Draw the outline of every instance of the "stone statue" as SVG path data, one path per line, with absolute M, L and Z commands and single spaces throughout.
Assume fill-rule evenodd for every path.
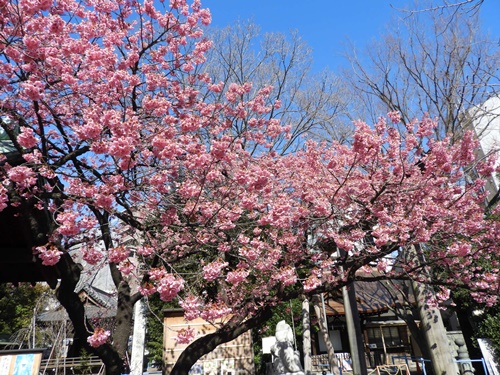
M 293 343 L 293 332 L 290 326 L 284 321 L 280 321 L 276 327 L 276 335 L 275 333 L 276 342 L 271 349 L 271 352 L 273 356 L 273 370 L 275 375 L 304 375 L 304 373 L 301 365 L 299 352 L 294 350 Z

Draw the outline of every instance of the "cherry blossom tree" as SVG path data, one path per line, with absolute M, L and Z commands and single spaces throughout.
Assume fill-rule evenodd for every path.
M 12 146 L 1 158 L 0 209 L 15 208 L 30 220 L 35 252 L 47 267 L 54 267 L 59 273 L 58 298 L 70 316 L 77 337 L 105 362 L 108 374 L 120 374 L 130 333 L 133 303 L 156 292 L 163 301 L 178 301 L 188 321 L 198 316 L 217 325 L 217 332 L 195 339 L 182 354 L 170 374 L 185 374 L 202 355 L 265 321 L 276 304 L 303 295 L 336 290 L 356 279 L 397 278 L 475 290 L 477 300 L 492 300 L 488 293 L 498 287 L 497 269 L 480 273 L 473 260 L 498 254 L 499 224 L 483 219 L 483 180 L 467 181 L 467 168 L 475 167 L 486 178 L 494 171 L 493 160 L 476 160 L 475 143 L 469 133 L 459 142 L 432 139 L 436 123 L 427 118 L 402 124 L 396 112 L 370 126 L 359 121 L 351 144 L 306 142 L 297 152 L 282 156 L 276 149 L 276 140 L 290 137 L 290 126 L 269 115 L 281 105 L 269 99 L 273 87 L 261 87 L 254 91 L 251 82 L 214 82 L 196 67 L 203 63 L 211 42 L 203 37 L 202 26 L 210 23 L 210 13 L 196 0 L 190 5 L 183 0 L 164 2 L 137 1 L 5 0 L 0 2 L 0 108 L 3 128 Z M 118 308 L 112 333 L 86 320 L 84 306 L 74 291 L 82 270 L 68 250 L 77 247 L 87 264 L 103 263 L 109 268 L 117 290 Z M 402 260 L 398 268 L 391 267 L 392 259 L 403 247 L 426 243 L 422 261 Z M 448 271 L 429 280 L 419 271 L 433 263 Z M 179 342 L 190 342 L 197 333 L 191 329 L 178 332 Z M 356 271 L 378 268 L 376 275 Z M 222 93 L 215 101 L 206 92 Z

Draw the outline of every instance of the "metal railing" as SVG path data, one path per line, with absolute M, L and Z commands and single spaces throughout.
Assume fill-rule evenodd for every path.
M 395 364 L 395 359 L 404 359 L 408 367 L 408 360 L 416 362 L 420 364 L 421 366 L 423 375 L 427 375 L 425 363 L 431 363 L 431 359 L 424 359 L 423 357 L 405 356 L 392 356 L 392 363 Z M 471 359 L 455 360 L 455 363 L 459 364 L 465 364 L 475 362 L 481 362 L 483 366 L 484 372 L 486 374 L 488 374 L 486 363 L 483 357 L 480 359 Z M 461 373 L 465 373 L 469 371 L 461 371 Z
M 104 374 L 104 365 L 102 361 L 96 356 L 92 356 L 90 357 L 80 357 L 58 358 L 42 360 L 40 367 L 40 373 L 44 375 L 50 371 L 50 374 L 54 374 L 54 370 L 61 373 L 65 373 L 64 369 L 82 369 L 82 370 L 86 369 L 87 373 L 98 374 Z

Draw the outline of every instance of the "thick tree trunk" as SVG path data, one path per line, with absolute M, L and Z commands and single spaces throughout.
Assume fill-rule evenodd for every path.
M 58 300 L 65 309 L 72 323 L 75 334 L 76 344 L 86 349 L 87 351 L 95 353 L 102 360 L 106 367 L 106 375 L 120 375 L 123 363 L 119 354 L 110 344 L 105 344 L 97 348 L 90 347 L 86 341 L 89 336 L 89 330 L 91 326 L 86 319 L 84 306 L 78 295 L 75 292 L 75 288 L 79 280 L 82 267 L 74 262 L 68 253 L 64 253 L 57 265 L 59 271 L 61 276 L 61 281 L 56 293 Z
M 75 263 L 67 252 L 62 249 L 63 255 L 55 267 L 61 280 L 56 292 L 57 298 L 66 311 L 72 323 L 74 331 L 74 346 L 79 349 L 84 349 L 99 356 L 105 365 L 107 375 L 121 375 L 132 324 L 134 303 L 140 298 L 139 293 L 131 297 L 129 284 L 122 280 L 118 287 L 118 299 L 117 314 L 115 320 L 115 328 L 113 336 L 113 345 L 105 344 L 97 348 L 91 348 L 87 342 L 90 332 L 93 328 L 86 318 L 84 305 L 75 291 L 76 286 L 80 279 L 82 269 L 81 265 Z M 27 200 L 20 196 L 12 189 L 9 193 L 10 202 L 20 203 L 19 209 L 29 226 L 31 234 L 30 242 L 33 247 L 47 244 L 50 235 L 55 232 L 56 226 L 55 221 L 48 210 L 40 210 L 34 208 L 38 200 L 33 199 Z M 60 189 L 53 189 L 52 198 L 57 206 L 62 205 L 60 193 L 63 189 L 57 182 L 51 182 Z M 49 280 L 51 288 L 56 288 L 57 280 Z M 107 218 L 103 215 L 101 222 Z
M 200 337 L 188 346 L 181 354 L 177 360 L 169 375 L 187 375 L 192 366 L 204 355 L 209 353 L 215 349 L 218 345 L 226 343 L 236 338 L 251 329 L 257 327 L 266 321 L 271 317 L 271 309 L 266 307 L 253 317 L 242 322 L 237 319 L 232 319 L 225 325 L 213 333 Z
M 106 375 L 121 375 L 126 361 L 126 351 L 128 347 L 128 340 L 130 336 L 132 324 L 134 303 L 138 298 L 130 296 L 130 288 L 128 284 L 124 282 L 118 287 L 118 298 L 117 313 L 115 317 L 115 328 L 113 334 L 113 345 L 109 344 L 105 344 L 95 348 L 91 348 L 86 341 L 92 326 L 86 319 L 84 306 L 78 295 L 74 291 L 80 277 L 81 270 L 81 266 L 75 263 L 66 252 L 62 257 L 57 266 L 61 275 L 61 282 L 57 292 L 58 299 L 67 312 L 75 330 L 75 337 L 79 345 L 87 350 L 96 354 L 103 362 L 106 368 Z
M 429 292 L 425 286 L 414 282 L 414 288 L 416 300 L 420 315 L 421 323 L 421 329 L 426 339 L 427 348 L 435 375 L 457 375 L 459 371 L 451 352 L 445 328 L 442 320 L 440 311 L 436 308 L 430 306 L 425 302 Z
M 451 352 L 449 342 L 439 309 L 428 305 L 427 300 L 434 293 L 432 287 L 413 280 L 412 285 L 416 302 L 420 317 L 420 328 L 425 338 L 427 350 L 430 358 L 435 375 L 456 375 L 460 372 Z M 422 265 L 422 274 L 426 275 L 430 279 L 429 271 L 425 266 L 423 252 L 419 246 L 413 246 L 407 250 L 407 256 L 417 264 Z
M 125 359 L 126 352 L 128 348 L 128 341 L 132 331 L 133 315 L 133 311 L 135 302 L 132 298 L 129 283 L 123 281 L 119 284 L 117 294 L 118 294 L 117 311 L 115 318 L 115 328 L 113 334 L 113 342 L 116 350 L 120 356 Z
M 338 366 L 338 361 L 335 355 L 334 349 L 328 333 L 328 329 L 325 315 L 322 311 L 320 296 L 315 294 L 312 299 L 314 309 L 318 319 L 321 334 L 326 347 L 327 351 L 328 358 L 331 371 L 335 374 L 341 374 Z
M 406 323 L 410 332 L 411 336 L 418 346 L 422 354 L 423 358 L 431 358 L 426 344 L 426 339 L 422 331 L 416 322 L 417 318 L 412 315 L 403 315 L 403 319 Z

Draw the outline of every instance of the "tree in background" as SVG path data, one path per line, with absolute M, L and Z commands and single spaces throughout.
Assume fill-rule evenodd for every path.
M 131 327 L 133 304 L 143 296 L 157 293 L 163 302 L 177 300 L 188 320 L 199 317 L 218 325 L 215 333 L 194 339 L 172 369 L 171 375 L 185 374 L 200 357 L 270 318 L 274 307 L 301 296 L 337 290 L 357 279 L 374 280 L 382 278 L 413 279 L 446 287 L 468 288 L 476 292 L 476 299 L 491 302 L 490 290 L 498 287 L 497 275 L 468 268 L 472 260 L 498 253 L 498 224 L 484 220 L 482 181 L 468 182 L 464 176 L 472 166 L 485 178 L 494 171 L 493 160 L 477 161 L 473 137 L 467 133 L 461 141 L 434 140 L 436 123 L 427 118 L 401 122 L 400 115 L 394 112 L 370 125 L 358 121 L 350 145 L 333 140 L 329 145 L 308 140 L 295 146 L 285 143 L 295 137 L 295 124 L 281 123 L 275 116 L 285 102 L 273 102 L 273 87 L 255 87 L 249 82 L 215 82 L 198 68 L 213 43 L 204 38 L 200 25 L 210 23 L 210 14 L 195 0 L 190 6 L 182 0 L 159 3 L 159 10 L 150 2 L 57 1 L 21 1 L 0 2 L 0 80 L 2 125 L 18 155 L 2 157 L 0 207 L 18 206 L 31 220 L 36 252 L 46 266 L 56 267 L 62 279 L 56 293 L 74 325 L 75 336 L 85 342 L 84 347 L 104 360 L 108 375 L 121 374 Z M 118 307 L 112 332 L 87 321 L 83 305 L 74 291 L 82 270 L 70 256 L 69 250 L 78 244 L 84 260 L 91 265 L 105 261 L 117 290 Z M 424 263 L 408 261 L 397 270 L 390 268 L 390 257 L 404 247 L 424 242 L 433 246 Z M 429 280 L 419 271 L 430 265 L 440 265 L 450 272 Z M 177 332 L 180 343 L 192 341 L 196 334 L 193 328 Z M 361 276 L 357 271 L 374 267 L 383 274 Z M 339 248 L 343 256 L 330 256 Z
M 261 33 L 259 26 L 247 21 L 220 29 L 208 29 L 208 36 L 213 42 L 213 48 L 207 52 L 207 62 L 200 67 L 200 71 L 208 74 L 215 81 L 243 83 L 252 82 L 254 91 L 271 84 L 273 88 L 268 99 L 269 103 L 280 102 L 280 107 L 272 110 L 268 113 L 269 118 L 279 119 L 283 124 L 290 125 L 291 129 L 286 138 L 282 135 L 277 140 L 276 148 L 282 153 L 292 151 L 304 143 L 304 138 L 309 138 L 313 135 L 321 139 L 332 139 L 343 141 L 352 135 L 353 128 L 347 112 L 351 94 L 342 83 L 341 79 L 328 70 L 320 72 L 311 72 L 312 54 L 310 48 L 300 37 L 297 32 L 284 33 Z M 218 97 L 210 100 L 220 101 L 220 93 Z
M 21 337 L 19 342 L 15 341 L 17 345 L 21 346 L 24 341 L 31 343 L 33 332 L 29 331 L 32 326 L 34 314 L 37 314 L 37 309 L 40 305 L 41 300 L 48 291 L 48 287 L 39 284 L 31 285 L 21 284 L 15 287 L 9 284 L 0 284 L 0 338 L 4 341 L 10 342 L 19 333 Z
M 482 338 L 487 338 L 491 340 L 492 344 L 497 355 L 500 353 L 500 338 L 499 334 L 500 324 L 500 314 L 498 311 L 498 306 L 494 306 L 496 307 L 491 309 L 486 309 L 486 311 L 479 311 L 480 315 L 484 314 L 484 318 L 483 316 L 479 317 L 482 318 L 479 324 L 477 335 L 477 337 Z
M 478 117 L 486 118 L 488 114 L 480 112 L 472 113 L 474 108 L 481 105 L 490 97 L 498 92 L 499 83 L 500 49 L 496 40 L 481 32 L 478 13 L 472 14 L 461 8 L 448 7 L 432 10 L 431 6 L 426 12 L 420 11 L 407 15 L 390 26 L 390 31 L 378 41 L 373 43 L 364 53 L 353 51 L 347 54 L 353 68 L 346 71 L 345 77 L 353 92 L 357 93 L 365 111 L 360 114 L 361 118 L 367 118 L 367 112 L 375 116 L 391 111 L 400 111 L 404 124 L 426 112 L 440 121 L 435 135 L 440 139 L 450 134 L 454 140 L 462 137 L 464 131 L 470 128 L 472 121 L 477 121 Z

